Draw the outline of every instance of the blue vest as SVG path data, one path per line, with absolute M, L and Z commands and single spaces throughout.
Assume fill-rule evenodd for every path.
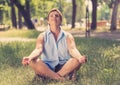
M 53 69 L 56 65 L 61 64 L 67 63 L 65 62 L 68 61 L 69 57 L 70 59 L 70 54 L 69 54 L 66 40 L 66 36 L 63 30 L 60 31 L 57 41 L 56 42 L 54 36 L 50 30 L 47 30 L 45 33 L 44 37 L 44 41 L 43 52 L 41 56 L 41 61 L 42 59 L 45 63 L 49 64 Z

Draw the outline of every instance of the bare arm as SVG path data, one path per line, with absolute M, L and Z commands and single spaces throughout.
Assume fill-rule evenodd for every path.
M 43 37 L 44 33 L 41 33 L 38 37 L 36 42 L 36 46 L 34 50 L 32 52 L 28 57 L 23 57 L 22 64 L 24 65 L 28 65 L 30 62 L 32 60 L 39 57 L 41 55 L 43 48 L 43 41 L 44 41 Z
M 36 58 L 40 56 L 42 52 L 43 48 L 43 46 L 44 38 L 43 40 L 44 33 L 41 33 L 38 37 L 36 43 L 36 47 L 28 57 L 32 59 L 31 60 Z
M 86 61 L 86 57 L 81 55 L 77 48 L 76 47 L 75 40 L 74 42 L 74 37 L 69 33 L 67 33 L 67 43 L 69 52 L 71 56 L 79 60 L 80 63 L 85 63 Z

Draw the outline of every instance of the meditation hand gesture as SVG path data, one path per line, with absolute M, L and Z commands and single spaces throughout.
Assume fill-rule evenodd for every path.
M 83 56 L 79 58 L 79 62 L 82 64 L 87 62 L 87 60 L 86 56 Z
M 31 59 L 32 58 L 26 57 L 24 57 L 22 61 L 23 66 L 24 65 L 28 65 L 30 63 Z

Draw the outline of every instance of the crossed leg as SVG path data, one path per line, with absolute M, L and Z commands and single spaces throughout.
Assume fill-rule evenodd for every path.
M 65 76 L 74 71 L 76 71 L 80 68 L 81 64 L 79 62 L 76 58 L 70 58 L 65 64 L 57 73 L 60 75 L 64 77 Z
M 57 80 L 63 80 L 63 77 L 60 76 L 56 73 L 50 69 L 49 68 L 43 61 L 39 59 L 36 59 L 32 61 L 28 64 L 31 66 L 31 67 L 35 72 L 36 73 L 42 76 L 46 77 Z
M 70 73 L 80 67 L 80 64 L 78 60 L 74 58 L 70 58 L 72 59 L 69 59 L 61 69 L 57 72 L 55 72 L 50 69 L 49 68 L 42 60 L 38 59 L 31 61 L 29 65 L 31 66 L 36 73 L 42 76 L 52 78 L 50 79 L 60 80 L 64 80 L 64 76 L 68 75 Z

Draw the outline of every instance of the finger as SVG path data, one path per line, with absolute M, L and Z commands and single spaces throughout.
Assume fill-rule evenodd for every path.
M 31 61 L 31 60 L 30 58 L 28 61 L 28 65 Z

